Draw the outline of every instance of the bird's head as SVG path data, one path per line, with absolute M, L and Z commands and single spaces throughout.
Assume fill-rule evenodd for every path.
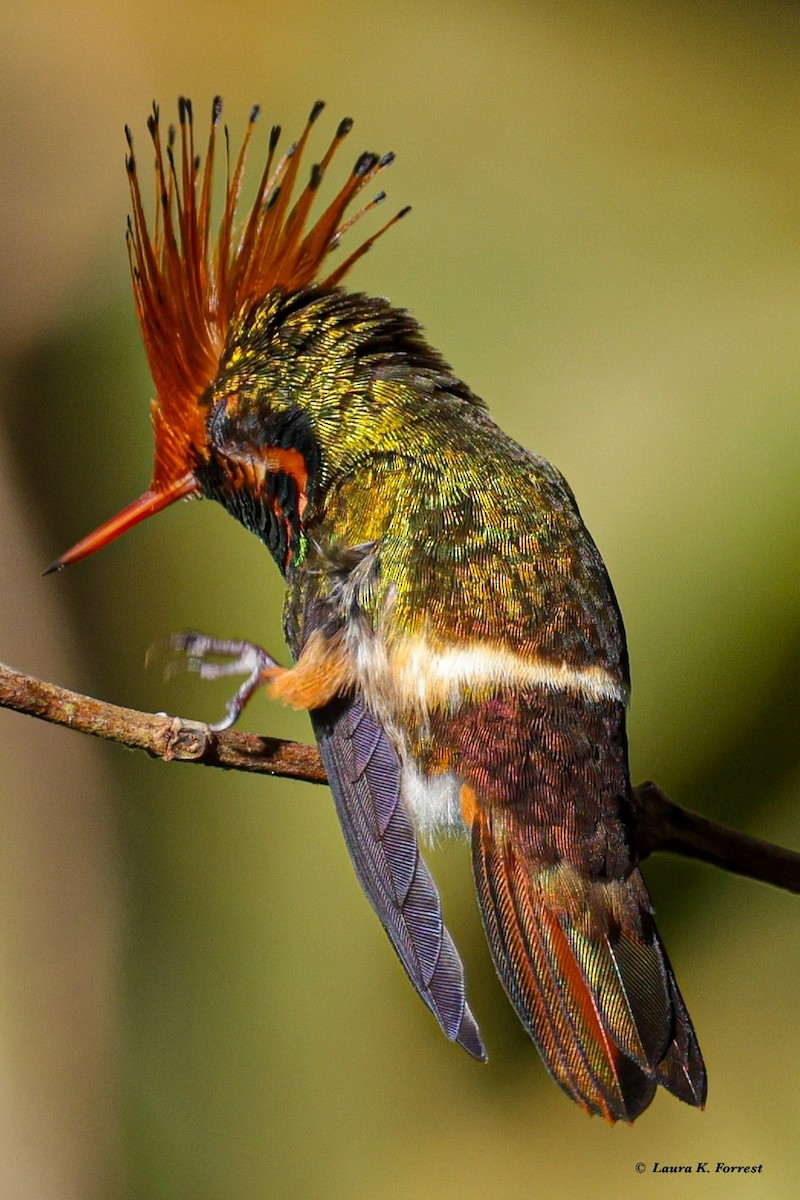
M 362 153 L 344 183 L 312 225 L 309 213 L 331 160 L 353 126 L 349 117 L 340 123 L 324 155 L 312 167 L 304 187 L 296 184 L 311 131 L 324 106 L 317 101 L 298 141 L 279 153 L 280 127 L 271 129 L 267 156 L 253 204 L 242 220 L 238 207 L 248 153 L 260 110 L 254 106 L 238 156 L 231 161 L 227 126 L 224 130 L 225 184 L 220 222 L 212 235 L 214 179 L 222 106 L 219 96 L 214 101 L 204 159 L 196 145 L 192 104 L 180 99 L 178 128 L 170 126 L 164 138 L 157 105 L 147 122 L 155 154 L 156 207 L 150 225 L 145 213 L 131 131 L 126 127 L 128 150 L 126 161 L 132 204 L 127 240 L 137 316 L 155 387 L 151 410 L 155 449 L 153 477 L 148 491 L 58 558 L 47 570 L 53 572 L 100 549 L 134 525 L 179 499 L 204 495 L 214 449 L 211 436 L 216 384 L 229 335 L 258 310 L 265 310 L 311 288 L 333 290 L 374 241 L 409 210 L 403 209 L 330 270 L 326 259 L 352 225 L 385 198 L 382 190 L 348 218 L 345 214 L 356 197 L 393 159 L 393 154 Z

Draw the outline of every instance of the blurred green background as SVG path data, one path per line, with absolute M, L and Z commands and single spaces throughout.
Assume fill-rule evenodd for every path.
M 5 5 L 0 16 L 2 453 L 0 657 L 17 667 L 120 703 L 214 720 L 225 691 L 143 669 L 145 648 L 171 630 L 192 627 L 281 647 L 279 578 L 266 553 L 215 505 L 179 505 L 71 572 L 41 580 L 43 565 L 147 487 L 151 462 L 148 376 L 133 317 L 123 238 L 127 202 L 121 125 L 131 122 L 142 146 L 152 97 L 171 115 L 182 92 L 204 113 L 219 90 L 236 143 L 253 100 L 274 120 L 293 136 L 318 95 L 329 101 L 317 146 L 347 113 L 357 120 L 347 151 L 396 149 L 389 204 L 415 211 L 360 264 L 350 283 L 413 309 L 437 345 L 511 433 L 564 470 L 611 571 L 628 627 L 634 682 L 630 735 L 635 778 L 653 777 L 680 802 L 770 839 L 800 845 L 800 606 L 798 264 L 799 7 L 792 3 L 387 3 L 176 0 L 168 6 L 46 0 Z M 5 1200 L 330 1198 L 396 1200 L 688 1195 L 695 1185 L 635 1171 L 636 1161 L 763 1163 L 761 1176 L 705 1178 L 703 1197 L 797 1196 L 799 1065 L 797 898 L 697 865 L 663 857 L 646 867 L 662 927 L 711 1075 L 708 1111 L 700 1115 L 663 1094 L 632 1130 L 589 1121 L 550 1083 L 496 983 L 481 934 L 463 845 L 431 853 L 491 1057 L 484 1069 L 447 1044 L 410 988 L 359 890 L 324 789 L 166 765 L 7 713 L 0 720 L 0 1195 Z M 246 727 L 307 740 L 308 723 L 257 700 L 246 713 Z

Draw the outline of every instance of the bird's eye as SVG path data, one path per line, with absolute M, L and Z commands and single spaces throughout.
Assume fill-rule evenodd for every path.
M 221 445 L 225 442 L 226 425 L 235 414 L 238 401 L 238 394 L 233 394 L 217 400 L 213 407 L 209 416 L 208 424 L 209 440 L 214 444 Z

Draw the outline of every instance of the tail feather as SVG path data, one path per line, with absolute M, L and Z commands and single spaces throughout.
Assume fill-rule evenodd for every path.
M 514 1007 L 557 1079 L 569 1080 L 569 1090 L 574 1094 L 578 1092 L 579 1078 L 565 1051 L 565 1040 L 557 1027 L 558 1016 L 563 1021 L 558 987 L 550 972 L 533 961 L 538 957 L 536 948 L 527 945 L 510 886 L 508 874 L 495 863 L 492 844 L 482 839 L 475 846 L 480 858 L 475 872 L 480 906 L 489 945 L 499 974 Z
M 596 999 L 602 1021 L 615 1043 L 626 1056 L 646 1072 L 662 1058 L 670 1042 L 671 1030 L 669 1007 L 663 1001 L 667 981 L 658 944 L 619 930 L 592 935 L 583 932 L 573 924 L 565 924 L 565 933 L 586 984 Z
M 650 1104 L 659 1083 L 690 1104 L 702 1105 L 705 1095 L 705 1075 L 696 1038 L 647 907 L 638 912 L 638 921 L 623 921 L 610 900 L 605 914 L 580 915 L 573 894 L 566 901 L 548 886 L 547 871 L 527 860 L 517 841 L 495 834 L 488 812 L 478 807 L 473 824 L 473 864 L 483 920 L 497 970 L 511 1000 L 557 1082 L 585 1110 L 611 1121 L 632 1121 Z M 629 908 L 647 896 L 638 877 L 630 882 Z
M 474 833 L 475 869 L 479 898 L 487 935 L 498 972 L 510 998 L 556 1081 L 588 1112 L 600 1114 L 610 1120 L 625 1117 L 623 1089 L 630 1091 L 629 1074 L 600 1016 L 595 997 L 586 984 L 582 971 L 554 914 L 541 904 L 531 890 L 524 863 L 507 847 L 501 847 L 488 832 L 487 824 L 478 817 Z M 647 1104 L 655 1089 L 654 1081 L 648 1088 Z
M 689 1104 L 700 1108 L 704 1107 L 707 1096 L 707 1081 L 704 1063 L 695 1032 L 665 953 L 664 957 L 668 973 L 670 992 L 675 1020 L 674 1036 L 665 1056 L 657 1069 L 657 1081 L 678 1098 Z

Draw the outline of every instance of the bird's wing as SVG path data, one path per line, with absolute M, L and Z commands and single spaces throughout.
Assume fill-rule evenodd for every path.
M 458 1042 L 478 1060 L 486 1058 L 478 1027 L 466 1001 L 463 965 L 443 920 L 438 891 L 419 850 L 414 827 L 402 801 L 400 791 L 401 770 L 398 757 L 379 723 L 356 698 L 340 698 L 311 715 L 342 829 L 358 879 L 392 943 L 415 989 L 436 1017 L 448 1039 Z

